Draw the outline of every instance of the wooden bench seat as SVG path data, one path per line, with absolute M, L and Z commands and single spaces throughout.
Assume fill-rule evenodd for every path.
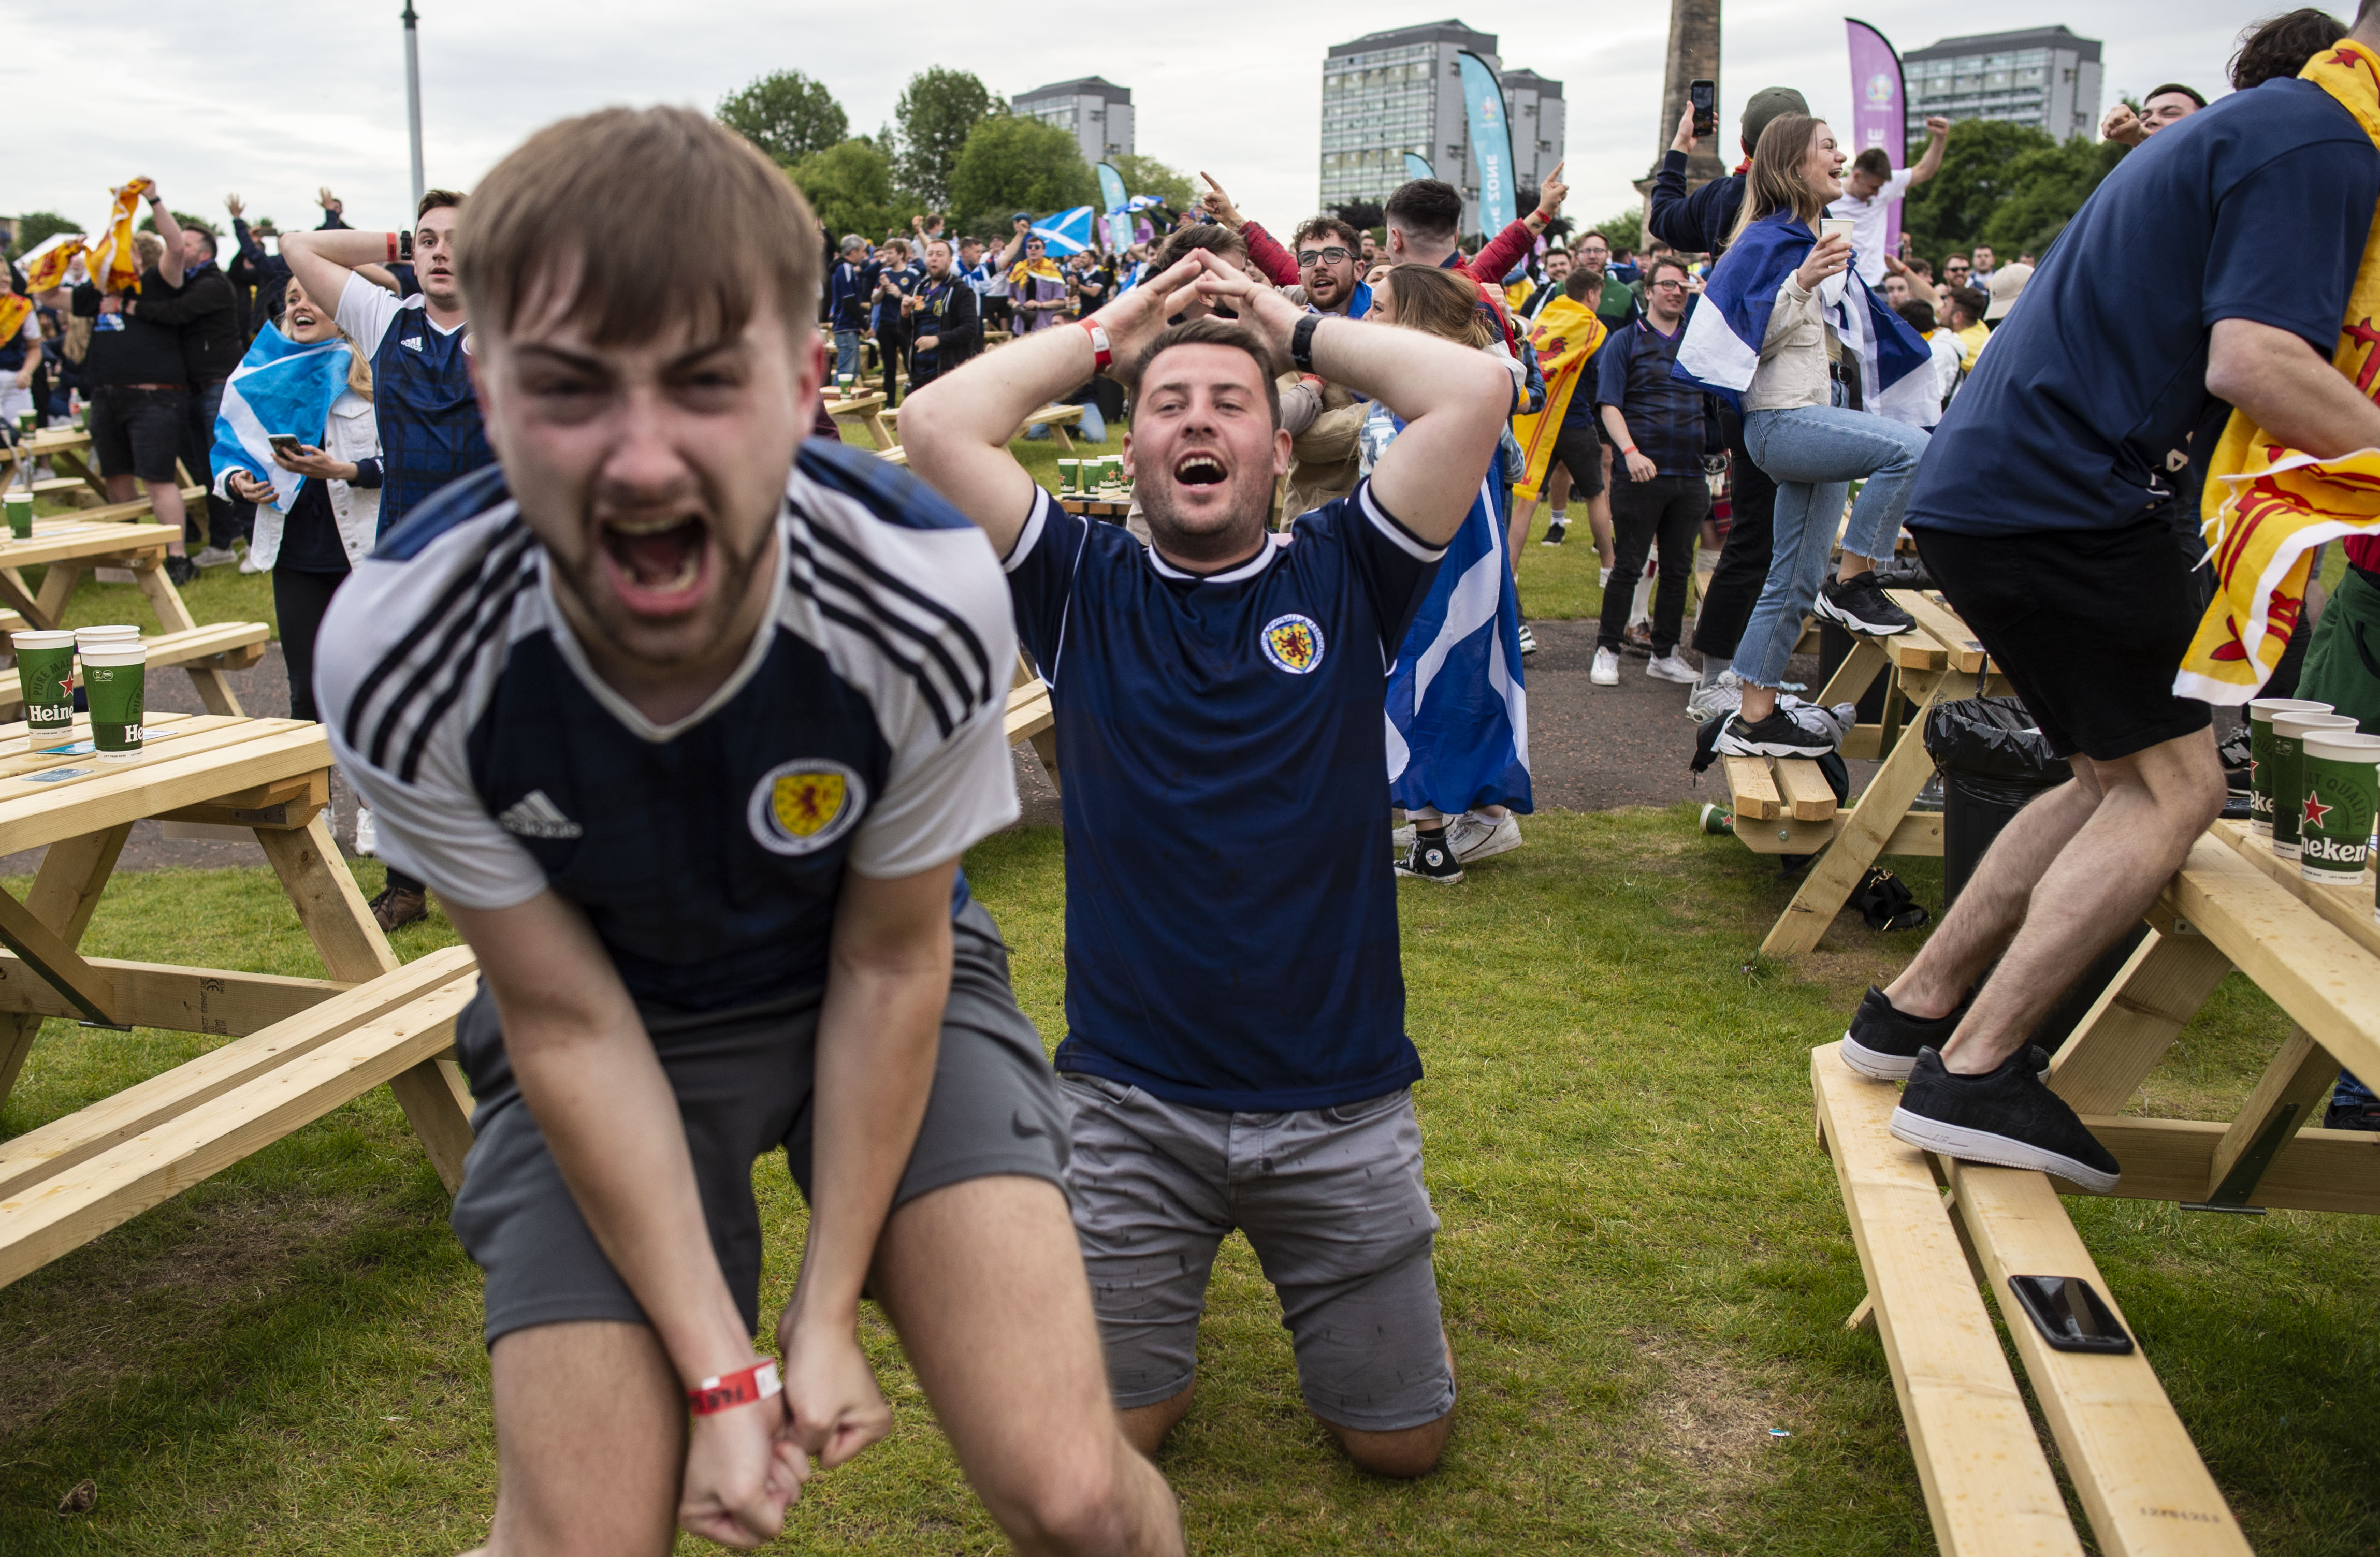
M 272 629 L 266 623 L 212 623 L 184 631 L 144 637 L 141 643 L 148 649 L 148 667 L 152 671 L 162 667 L 181 666 L 213 670 L 244 670 L 253 667 L 262 657 Z M 22 704 L 18 670 L 13 666 L 0 672 L 0 709 L 14 710 Z M 24 631 L 20 616 L 14 627 L 0 626 L 0 631 Z
M 1023 437 L 1033 426 L 1048 426 L 1064 452 L 1073 453 L 1075 446 L 1068 429 L 1080 427 L 1084 408 L 1077 405 L 1056 405 L 1052 404 L 1032 413 L 1025 419 L 1016 436 Z
M 326 993 L 309 1008 L 67 1116 L 0 1144 L 0 1286 L 12 1282 L 370 1090 L 438 1059 L 451 1049 L 455 1016 L 478 989 L 477 968 L 467 948 L 445 948 L 366 982 Z M 466 1113 L 469 1102 L 451 1064 L 437 1065 Z
M 1737 837 L 1752 851 L 1767 854 L 1815 854 L 1826 846 L 1855 817 L 1857 807 L 1839 807 L 1822 771 L 1814 760 L 1723 756 Z M 1903 815 L 1888 837 L 1881 853 L 1938 858 L 1942 851 L 1942 818 L 1938 812 L 1913 812 Z
M 1060 785 L 1059 760 L 1050 688 L 1020 652 L 1015 682 L 1009 694 L 1004 720 L 1004 735 L 1010 744 L 1028 740 L 1041 760 L 1053 788 Z

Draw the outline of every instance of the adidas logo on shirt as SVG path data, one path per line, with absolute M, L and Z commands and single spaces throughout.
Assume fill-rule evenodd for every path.
M 401 337 L 400 344 L 407 348 L 419 352 L 425 351 L 423 341 L 419 337 Z
M 546 839 L 575 839 L 583 835 L 583 827 L 566 817 L 542 790 L 534 790 L 500 814 L 496 820 L 500 827 L 519 836 Z

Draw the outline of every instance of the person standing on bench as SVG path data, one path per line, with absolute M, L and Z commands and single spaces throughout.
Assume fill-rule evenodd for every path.
M 471 377 L 468 317 L 457 279 L 455 233 L 465 197 L 452 190 L 431 189 L 419 201 L 416 228 L 410 234 L 324 229 L 284 235 L 280 252 L 310 298 L 332 302 L 338 327 L 364 351 L 371 363 L 375 410 L 385 467 L 378 532 L 385 536 L 416 506 L 445 484 L 494 463 Z M 385 932 L 423 918 L 428 908 L 424 883 L 391 862 L 383 890 L 370 904 L 376 921 Z M 420 291 L 403 299 L 354 272 L 358 265 L 410 262 Z
M 455 1229 L 483 1271 L 501 1479 L 491 1552 L 667 1553 L 674 1526 L 739 1547 L 775 1539 L 815 1455 L 832 1468 L 885 1434 L 892 1418 L 855 1333 L 864 1282 L 890 1318 L 966 1475 L 1024 1551 L 1180 1554 L 1179 1519 L 1162 1478 L 1127 1441 L 1108 1402 L 1089 1290 L 1066 1217 L 1063 1107 L 1036 1032 L 1015 1006 L 998 930 L 954 870 L 962 850 L 1018 815 L 1002 724 L 1014 643 L 998 564 L 973 526 L 905 473 L 808 433 L 826 360 L 813 316 L 822 245 L 801 196 L 755 149 L 697 112 L 614 109 L 546 128 L 495 166 L 475 196 L 461 274 L 476 317 L 476 369 L 504 462 L 433 496 L 358 567 L 323 627 L 318 693 L 340 762 L 378 809 L 391 856 L 431 882 L 479 959 L 483 988 L 457 1022 L 456 1047 L 479 1102 Z M 783 1372 L 754 1350 L 763 1228 L 751 1189 L 755 1159 L 781 1148 L 812 1207 L 797 1283 L 776 1332 Z
M 1442 1453 L 1456 1393 L 1431 1264 L 1435 1233 L 1409 1088 L 1422 1068 L 1406 1033 L 1388 819 L 1382 676 L 1488 468 L 1514 395 L 1500 359 L 1434 335 L 1307 313 L 1222 256 L 1201 248 L 1085 320 L 991 354 L 917 394 L 904 418 L 911 465 L 982 526 L 1008 568 L 1020 635 L 1047 678 L 1066 769 L 1068 1025 L 1056 1058 L 1071 1114 L 1076 1228 L 1092 1273 L 1114 1397 L 1134 1442 L 1151 1452 L 1190 1406 L 1199 1315 L 1216 1247 L 1235 1226 L 1246 1233 L 1281 1299 L 1306 1403 L 1365 1469 L 1402 1477 L 1426 1473 Z M 1112 365 L 1135 387 L 1125 454 L 1153 541 L 1062 511 L 1009 454 L 1010 434 L 1031 409 Z M 1271 493 L 1292 456 L 1274 387 L 1282 361 L 1391 406 L 1408 424 L 1355 491 L 1267 534 Z M 1167 326 L 1192 298 L 1238 312 Z
M 2223 805 L 2226 786 L 2205 703 L 2176 696 L 2175 678 L 2201 617 L 2185 559 L 2173 541 L 2165 456 L 2189 440 L 2203 461 L 2235 407 L 2288 446 L 2324 456 L 2380 444 L 2380 410 L 2329 362 L 2380 197 L 2380 153 L 2357 116 L 2317 83 L 2288 79 L 2225 98 L 2129 153 L 2067 226 L 1945 416 L 1918 475 L 1906 521 L 1949 602 L 1990 654 L 2075 778 L 2027 805 L 1997 838 L 1943 921 L 1900 978 L 1862 1000 L 1840 1052 L 1864 1075 L 1911 1078 L 1891 1126 L 1901 1140 L 1971 1161 L 2051 1172 L 2098 1192 L 2114 1186 L 2121 1167 L 2040 1078 L 2031 1032 L 2078 976 L 2146 910 Z M 2351 42 L 2380 45 L 2380 0 L 2365 0 Z

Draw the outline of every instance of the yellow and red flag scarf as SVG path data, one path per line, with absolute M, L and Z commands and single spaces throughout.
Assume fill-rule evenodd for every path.
M 1572 395 L 1582 382 L 1586 366 L 1604 343 L 1609 330 L 1590 308 L 1564 295 L 1548 301 L 1528 331 L 1548 390 L 1545 408 L 1537 415 L 1515 417 L 1512 429 L 1525 456 L 1525 477 L 1513 487 L 1516 496 L 1533 501 L 1539 496 L 1551 464 L 1555 442 Z
M 1063 274 L 1056 262 L 1046 256 L 1038 261 L 1019 260 L 1010 270 L 1009 280 L 1012 286 L 1022 286 L 1029 276 L 1037 280 L 1063 284 Z
M 2231 706 L 2252 699 L 2278 663 L 2299 621 L 2314 547 L 2342 536 L 2380 533 L 2380 447 L 2324 460 L 2273 441 L 2244 413 L 2234 410 L 2209 464 L 2201 512 L 2219 589 L 2176 676 L 2176 694 Z M 2380 227 L 2364 249 L 2334 354 L 2334 367 L 2364 393 L 2380 400 Z M 2380 55 L 2354 42 L 2345 41 L 2311 60 L 2300 75 L 2337 97 L 2380 146 Z
M 0 347 L 15 341 L 22 331 L 23 325 L 33 306 L 29 298 L 13 293 L 0 294 Z
M 24 267 L 28 292 L 35 294 L 49 291 L 64 284 L 76 259 L 86 253 L 84 240 L 79 237 L 72 237 L 46 248 L 30 259 Z
M 92 282 L 102 292 L 139 291 L 140 266 L 133 237 L 133 219 L 151 182 L 144 177 L 137 177 L 113 191 L 114 206 L 108 225 L 88 251 L 88 266 Z

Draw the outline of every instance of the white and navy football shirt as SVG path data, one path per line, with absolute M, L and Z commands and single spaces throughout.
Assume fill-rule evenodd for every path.
M 441 491 L 358 566 L 333 601 L 317 650 L 318 699 L 337 760 L 378 821 L 381 853 L 466 907 L 509 907 L 550 888 L 584 911 L 638 1001 L 682 1010 L 714 1010 L 820 988 L 843 872 L 893 879 L 946 860 L 1019 814 L 1002 721 L 1016 653 L 1000 568 L 979 529 L 907 473 L 825 440 L 805 443 L 786 482 L 770 611 L 740 666 L 698 711 L 669 726 L 654 725 L 594 674 L 553 598 L 544 553 L 492 467 Z
M 1407 1035 L 1388 821 L 1385 678 L 1441 555 L 1381 508 L 1366 480 L 1349 496 L 1307 514 L 1245 564 L 1201 578 L 1172 567 L 1119 527 L 1064 513 L 1043 493 L 1007 562 L 1019 633 L 1049 681 L 1064 778 L 1068 1035 L 1056 1054 L 1059 1068 L 1105 1077 L 1191 1106 L 1245 1112 L 1316 1108 L 1376 1096 L 1417 1080 L 1422 1066 Z

